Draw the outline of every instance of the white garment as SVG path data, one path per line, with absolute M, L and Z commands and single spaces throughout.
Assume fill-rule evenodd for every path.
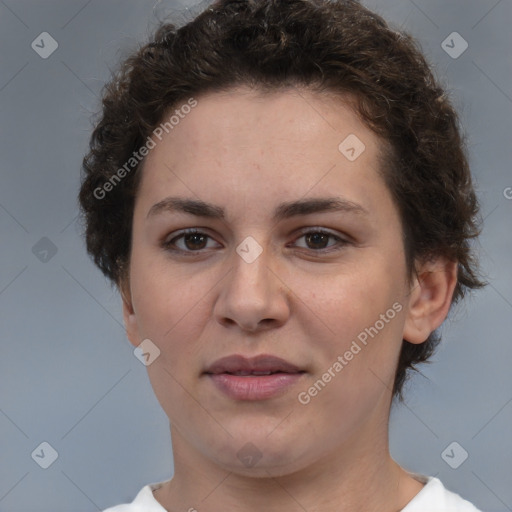
M 459 495 L 446 489 L 438 478 L 432 477 L 425 477 L 418 475 L 413 475 L 417 478 L 421 479 L 426 484 L 417 495 L 403 508 L 401 512 L 481 512 L 473 505 L 459 496 Z M 145 485 L 141 490 L 132 503 L 118 505 L 103 511 L 105 512 L 168 512 L 158 502 L 153 495 L 153 491 L 164 483 L 162 482 Z

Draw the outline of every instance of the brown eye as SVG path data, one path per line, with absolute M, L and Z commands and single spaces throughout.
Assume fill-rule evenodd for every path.
M 304 248 L 312 250 L 315 252 L 319 252 L 327 250 L 332 247 L 337 246 L 335 245 L 342 246 L 347 244 L 349 242 L 327 231 L 323 230 L 315 229 L 303 233 L 297 240 L 304 239 L 306 243 L 306 247 L 302 246 Z M 335 242 L 334 244 L 328 245 L 329 239 L 333 239 Z
M 208 248 L 207 245 L 207 241 L 212 238 L 205 233 L 195 229 L 190 229 L 183 232 L 177 236 L 163 242 L 162 245 L 164 249 L 175 252 L 188 253 L 196 253 Z M 181 245 L 177 244 L 182 241 Z
M 194 255 L 199 254 L 205 250 L 215 248 L 212 245 L 208 246 L 208 240 L 214 241 L 211 236 L 194 228 L 180 232 L 176 237 L 163 241 L 161 245 L 165 250 L 186 255 Z M 296 245 L 297 247 L 318 253 L 334 251 L 339 250 L 350 242 L 330 232 L 320 229 L 312 229 L 304 232 L 301 236 L 295 240 L 295 245 L 300 238 L 305 240 L 305 245 Z M 329 243 L 330 239 L 334 243 Z
M 312 232 L 314 233 L 309 233 L 305 235 L 305 239 L 308 245 L 313 245 L 309 248 L 318 249 L 325 249 L 326 245 L 331 237 L 329 234 L 318 232 Z
M 182 236 L 183 240 L 186 247 L 191 250 L 199 250 L 205 248 L 205 240 L 208 238 L 207 235 L 196 233 L 192 233 L 183 235 Z

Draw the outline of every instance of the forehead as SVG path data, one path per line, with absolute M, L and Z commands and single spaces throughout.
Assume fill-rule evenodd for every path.
M 282 200 L 339 192 L 357 202 L 372 203 L 372 199 L 385 186 L 379 174 L 381 141 L 358 117 L 348 98 L 303 90 L 289 89 L 266 93 L 245 88 L 237 88 L 229 91 L 198 96 L 196 105 L 180 116 L 179 122 L 158 140 L 144 162 L 140 195 L 150 196 L 153 202 L 160 201 L 167 192 L 180 193 L 189 197 L 193 195 L 208 201 L 235 205 L 239 199 L 248 206 L 259 204 L 262 209 L 273 197 Z M 169 113 L 168 117 L 181 108 L 179 104 Z
M 197 105 L 180 122 L 172 131 L 171 136 L 176 142 L 174 150 L 179 152 L 180 148 L 188 150 L 181 157 L 195 157 L 198 153 L 190 154 L 189 150 L 190 145 L 201 152 L 211 151 L 231 155 L 238 153 L 263 153 L 267 150 L 279 148 L 273 155 L 290 157 L 290 151 L 306 155 L 310 158 L 317 158 L 326 151 L 338 157 L 339 143 L 350 133 L 357 132 L 370 151 L 374 150 L 377 142 L 376 136 L 360 121 L 353 107 L 353 99 L 349 97 L 343 98 L 339 95 L 312 92 L 308 90 L 291 88 L 270 92 L 252 90 L 246 87 L 239 87 L 225 92 L 210 93 L 197 98 Z

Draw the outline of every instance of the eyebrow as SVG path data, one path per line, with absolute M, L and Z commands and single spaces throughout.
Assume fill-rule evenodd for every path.
M 275 222 L 297 216 L 303 216 L 315 213 L 330 212 L 339 212 L 369 215 L 368 211 L 360 205 L 349 200 L 338 197 L 328 197 L 326 198 L 317 198 L 303 199 L 279 204 L 274 211 L 272 219 Z M 190 214 L 199 217 L 225 220 L 225 212 L 223 208 L 219 206 L 199 200 L 179 197 L 168 197 L 151 206 L 146 218 L 152 217 L 165 212 L 180 212 Z

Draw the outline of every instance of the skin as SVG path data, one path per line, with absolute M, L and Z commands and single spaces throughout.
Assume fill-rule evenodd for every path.
M 153 493 L 166 510 L 237 511 L 395 512 L 401 509 L 424 487 L 390 457 L 388 445 L 388 423 L 395 370 L 403 337 L 411 343 L 421 343 L 446 317 L 456 281 L 456 264 L 439 258 L 419 267 L 415 278 L 407 279 L 400 215 L 379 172 L 378 154 L 383 142 L 360 121 L 347 101 L 330 95 L 290 89 L 264 95 L 245 88 L 199 96 L 197 105 L 146 157 L 134 212 L 129 281 L 122 283 L 124 317 L 128 336 L 135 347 L 148 338 L 160 349 L 160 356 L 146 368 L 155 393 L 170 421 L 175 470 L 173 479 Z M 306 370 L 297 384 L 280 396 L 260 401 L 237 401 L 225 396 L 202 374 L 206 366 L 227 355 L 242 354 L 248 357 L 263 353 L 276 355 Z M 360 332 L 371 326 L 397 301 L 403 308 L 306 406 L 298 402 L 297 394 L 310 388 L 349 348 Z M 273 222 L 270 215 L 281 201 L 338 196 L 361 206 L 367 213 L 320 212 Z M 210 219 L 168 210 L 147 216 L 152 206 L 170 196 L 199 199 L 224 208 L 226 219 Z M 337 148 L 350 133 L 365 143 L 365 151 L 352 163 Z M 161 244 L 180 235 L 179 230 L 196 227 L 209 238 L 175 239 L 175 247 L 196 255 L 188 256 L 172 252 Z M 235 250 L 250 235 L 262 247 L 262 253 L 249 264 Z M 254 445 L 262 458 L 252 468 L 244 465 L 236 454 L 247 443 Z M 324 237 L 310 239 L 299 231 L 323 228 L 346 242 Z

